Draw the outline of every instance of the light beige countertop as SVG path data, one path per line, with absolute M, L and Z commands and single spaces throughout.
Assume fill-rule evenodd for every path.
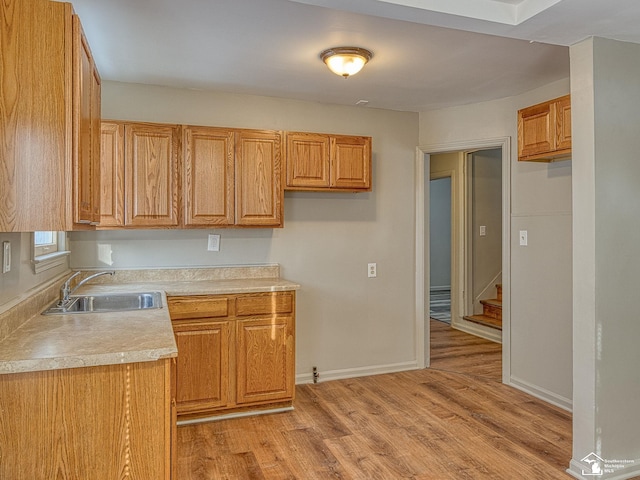
M 167 306 L 167 296 L 251 293 L 298 290 L 300 285 L 277 277 L 235 278 L 234 271 L 230 274 L 202 275 L 159 275 L 155 274 L 123 272 L 117 271 L 112 281 L 98 284 L 89 283 L 78 290 L 77 294 L 88 294 L 162 291 L 163 308 L 155 309 L 101 313 L 83 313 L 60 315 L 34 315 L 24 322 L 22 326 L 0 341 L 0 374 L 150 361 L 177 356 L 177 349 Z

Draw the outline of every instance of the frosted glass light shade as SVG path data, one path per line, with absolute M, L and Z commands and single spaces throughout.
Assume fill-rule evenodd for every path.
M 372 53 L 365 49 L 357 47 L 336 47 L 323 51 L 319 56 L 323 60 L 330 70 L 336 74 L 346 78 L 359 72 L 372 57 Z

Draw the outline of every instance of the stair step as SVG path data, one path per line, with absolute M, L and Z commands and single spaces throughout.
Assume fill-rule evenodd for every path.
M 488 299 L 479 301 L 483 307 L 483 316 L 491 317 L 497 320 L 502 321 L 502 302 L 496 299 Z
M 497 319 L 486 315 L 473 315 L 471 316 L 466 316 L 462 317 L 466 320 L 502 331 L 502 323 L 501 319 Z
M 495 285 L 497 292 L 497 299 L 501 301 L 502 301 L 502 284 L 497 284 Z

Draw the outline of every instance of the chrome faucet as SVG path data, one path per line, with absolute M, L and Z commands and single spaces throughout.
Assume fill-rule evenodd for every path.
M 60 292 L 60 301 L 58 302 L 58 306 L 63 307 L 67 306 L 70 300 L 70 295 L 83 285 L 89 281 L 99 276 L 107 274 L 114 275 L 116 271 L 104 271 L 98 272 L 82 280 L 72 289 L 70 287 L 70 281 L 83 272 L 78 271 L 66 280 L 62 286 Z

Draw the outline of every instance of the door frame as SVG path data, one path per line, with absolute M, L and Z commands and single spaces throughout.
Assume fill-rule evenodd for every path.
M 428 213 L 425 208 L 425 200 L 429 194 L 429 184 L 425 180 L 425 172 L 430 171 L 430 154 L 494 148 L 500 148 L 502 152 L 502 227 L 503 317 L 502 340 L 502 383 L 509 383 L 510 375 L 510 307 L 511 276 L 510 271 L 511 245 L 510 241 L 511 235 L 511 137 L 499 137 L 488 139 L 463 141 L 439 144 L 429 144 L 416 147 L 415 164 L 415 226 L 415 246 L 416 269 L 415 282 L 415 296 L 416 353 L 418 368 L 428 367 L 430 363 L 430 327 L 425 308 L 429 303 L 429 280 L 425 273 L 429 271 L 429 241 L 427 228 L 429 224 Z

